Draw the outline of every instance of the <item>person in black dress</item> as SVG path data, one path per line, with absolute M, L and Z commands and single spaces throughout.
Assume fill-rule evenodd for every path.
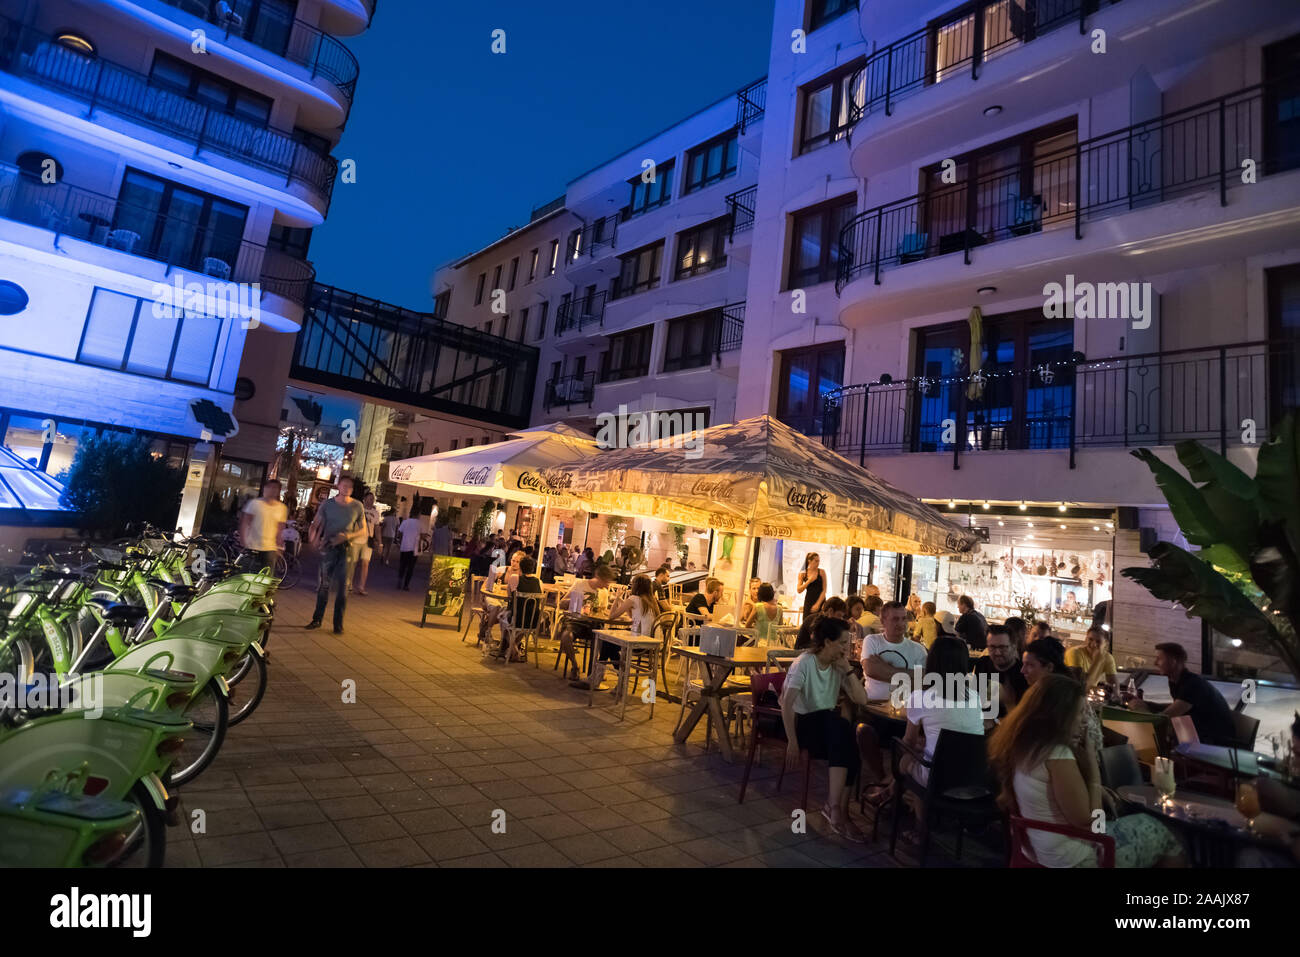
M 825 572 L 820 567 L 819 555 L 812 551 L 806 556 L 804 570 L 800 573 L 796 590 L 805 594 L 804 605 L 804 615 L 806 619 L 820 609 L 826 590 L 826 579 Z

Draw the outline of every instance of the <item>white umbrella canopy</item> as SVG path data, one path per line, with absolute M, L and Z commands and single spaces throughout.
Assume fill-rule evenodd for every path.
M 969 550 L 975 540 L 972 534 L 912 496 L 892 486 L 822 445 L 769 416 L 761 416 L 645 446 L 603 451 L 595 457 L 556 465 L 547 470 L 547 480 L 580 498 L 591 508 L 652 517 L 675 523 L 761 537 L 771 537 L 916 554 L 936 554 Z
M 477 495 L 541 505 L 547 501 L 559 508 L 571 507 L 562 484 L 555 485 L 547 478 L 557 466 L 580 463 L 600 452 L 593 438 L 566 427 L 567 432 L 554 429 L 532 430 L 501 442 L 390 462 L 388 480 L 457 495 Z

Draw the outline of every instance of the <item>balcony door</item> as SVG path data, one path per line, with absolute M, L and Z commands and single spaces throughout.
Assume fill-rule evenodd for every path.
M 239 257 L 247 211 L 245 207 L 130 168 L 124 177 L 114 218 L 110 245 L 188 269 L 204 271 L 220 278 L 247 278 L 238 276 Z
M 780 357 L 780 375 L 776 418 L 806 435 L 816 437 L 824 434 L 823 393 L 842 387 L 845 355 L 844 343 L 840 341 L 819 346 L 783 352 Z
M 1074 391 L 1073 368 L 1066 363 L 1073 351 L 1071 319 L 1045 319 L 1039 309 L 984 318 L 980 371 L 983 383 L 973 382 L 969 357 L 972 345 L 968 321 L 918 330 L 912 449 L 920 451 L 941 451 L 953 447 L 944 440 L 951 424 L 956 426 L 955 441 L 964 451 L 1068 447 Z
M 1276 423 L 1285 413 L 1300 410 L 1300 263 L 1266 271 L 1269 320 L 1269 387 L 1270 421 Z
M 1265 172 L 1272 174 L 1300 167 L 1300 34 L 1264 48 L 1265 114 Z

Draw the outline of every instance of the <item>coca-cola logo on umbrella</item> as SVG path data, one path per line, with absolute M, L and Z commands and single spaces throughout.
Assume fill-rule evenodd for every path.
M 491 474 L 491 469 L 488 465 L 480 468 L 468 470 L 465 474 L 461 484 L 467 485 L 484 486 L 489 484 L 489 478 Z
M 394 467 L 390 470 L 389 477 L 389 481 L 401 481 L 407 479 L 411 473 L 414 467 L 407 465 Z
M 720 501 L 730 500 L 734 493 L 731 483 L 719 480 L 699 480 L 693 484 L 690 491 L 692 495 L 711 498 Z
M 517 480 L 517 487 L 524 490 L 530 490 L 540 494 L 548 494 L 566 491 L 572 486 L 573 482 L 572 476 L 562 473 L 557 473 L 549 475 L 524 471 Z
M 801 509 L 815 515 L 825 516 L 827 510 L 826 505 L 827 493 L 811 490 L 802 492 L 792 487 L 787 493 L 786 502 L 788 506 Z

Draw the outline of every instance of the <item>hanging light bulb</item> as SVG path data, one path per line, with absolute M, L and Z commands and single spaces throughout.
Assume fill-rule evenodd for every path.
M 982 506 L 983 509 L 988 510 L 990 507 L 990 503 L 987 501 L 985 501 Z
M 1065 503 L 1061 503 L 1058 507 L 1058 510 L 1063 513 L 1067 511 L 1067 507 Z
M 948 507 L 950 510 L 955 508 L 955 500 L 950 500 L 948 504 Z
M 1022 500 L 1020 503 L 1019 508 L 1021 511 L 1025 511 L 1027 508 L 1026 502 Z

